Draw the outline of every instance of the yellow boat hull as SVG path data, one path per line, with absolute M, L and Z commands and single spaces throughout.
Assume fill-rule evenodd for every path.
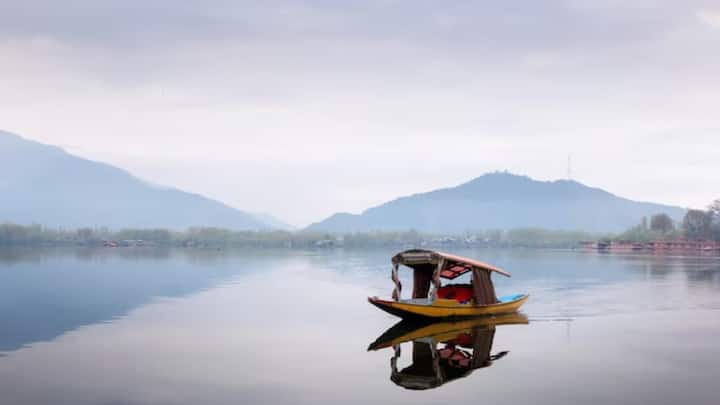
M 389 329 L 379 337 L 368 348 L 368 350 L 377 350 L 420 339 L 431 338 L 436 342 L 440 342 L 452 339 L 461 333 L 467 333 L 476 328 L 495 328 L 496 326 L 507 325 L 529 324 L 528 318 L 522 313 L 515 312 L 515 313 L 504 314 L 495 316 L 487 316 L 448 321 L 441 320 L 430 323 L 426 322 L 417 322 L 410 320 L 402 320 Z
M 519 295 L 518 298 L 509 301 L 486 305 L 462 304 L 454 300 L 444 299 L 436 299 L 433 304 L 426 304 L 387 300 L 380 299 L 376 297 L 369 297 L 368 301 L 373 305 L 386 312 L 404 319 L 417 318 L 428 318 L 432 319 L 449 318 L 462 318 L 491 315 L 505 314 L 517 312 L 520 307 L 527 301 L 529 295 Z

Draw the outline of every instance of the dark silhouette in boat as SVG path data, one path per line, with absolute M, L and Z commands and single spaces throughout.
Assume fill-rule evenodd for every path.
M 528 324 L 527 317 L 518 313 L 492 317 L 486 317 L 456 322 L 420 323 L 404 320 L 390 328 L 368 347 L 368 352 L 392 347 L 394 353 L 391 359 L 391 381 L 404 388 L 414 390 L 422 390 L 436 388 L 448 382 L 470 375 L 474 370 L 491 366 L 493 362 L 506 356 L 509 352 L 503 351 L 491 354 L 496 326 L 512 324 Z M 412 342 L 412 364 L 402 370 L 398 370 L 397 363 L 401 355 L 401 343 Z
M 374 297 L 367 298 L 370 303 L 382 310 L 405 319 L 428 319 L 473 317 L 483 315 L 496 315 L 516 312 L 529 297 L 525 294 L 515 294 L 497 298 L 491 276 L 494 272 L 509 277 L 509 273 L 492 265 L 472 259 L 430 250 L 413 249 L 396 254 L 392 259 L 392 271 L 391 278 L 395 285 L 391 300 Z M 401 299 L 402 286 L 398 276 L 400 265 L 413 269 L 413 286 L 411 299 Z M 453 280 L 466 273 L 472 273 L 471 284 L 459 284 L 441 285 L 441 279 Z

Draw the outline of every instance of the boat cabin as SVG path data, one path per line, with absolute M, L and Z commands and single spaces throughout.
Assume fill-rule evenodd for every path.
M 438 299 L 456 301 L 461 304 L 488 305 L 499 303 L 491 277 L 493 272 L 509 277 L 510 274 L 494 266 L 475 260 L 437 251 L 414 249 L 399 253 L 392 258 L 392 280 L 396 284 L 391 297 L 396 301 L 418 304 L 434 304 Z M 408 300 L 401 300 L 402 285 L 397 274 L 401 265 L 412 269 L 413 275 L 412 298 Z M 472 275 L 470 284 L 452 284 L 442 285 L 440 279 L 453 280 L 470 271 Z

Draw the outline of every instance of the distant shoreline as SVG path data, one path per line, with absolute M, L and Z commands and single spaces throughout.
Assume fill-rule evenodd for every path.
M 0 246 L 57 247 L 86 247 L 110 249 L 165 248 L 225 249 L 244 248 L 319 249 L 346 248 L 382 248 L 405 249 L 409 248 L 454 249 L 464 248 L 539 249 L 561 249 L 591 251 L 603 253 L 689 253 L 720 252 L 720 241 L 686 239 L 676 235 L 642 241 L 621 239 L 626 235 L 596 234 L 578 231 L 568 231 L 527 228 L 504 230 L 468 231 L 461 235 L 449 235 L 422 233 L 415 231 L 390 231 L 362 232 L 339 234 L 321 232 L 259 231 L 236 231 L 220 228 L 200 227 L 179 231 L 164 229 L 124 229 L 116 231 L 104 228 L 57 229 L 35 225 L 0 224 Z
M 626 253 L 630 252 L 637 253 L 645 252 L 652 253 L 690 253 L 694 252 L 701 253 L 720 253 L 720 241 L 704 240 L 690 240 L 682 238 L 674 238 L 672 239 L 660 239 L 648 242 L 614 241 L 605 242 L 601 241 L 597 242 L 582 242 L 582 248 L 586 250 L 595 251 L 603 253 Z
M 430 247 L 434 248 L 449 247 L 486 247 L 507 248 L 512 247 L 535 248 L 578 248 L 581 242 L 610 236 L 577 231 L 548 230 L 537 228 L 528 228 L 504 230 L 469 231 L 460 235 L 423 233 L 411 230 L 405 231 L 384 231 L 347 233 L 271 231 L 236 231 L 220 228 L 200 227 L 179 231 L 164 229 L 134 229 L 112 230 L 103 228 L 57 229 L 34 225 L 7 224 L 0 224 L 0 245 L 61 246 L 94 246 L 110 248 L 154 246 L 216 248 L 240 247 L 313 248 L 349 247 Z

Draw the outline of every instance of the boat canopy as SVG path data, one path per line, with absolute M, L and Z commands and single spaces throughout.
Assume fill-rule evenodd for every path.
M 440 278 L 452 280 L 468 272 L 472 272 L 472 285 L 454 285 L 451 294 L 454 296 L 464 288 L 468 290 L 475 304 L 484 305 L 498 302 L 490 276 L 494 272 L 510 277 L 509 273 L 494 266 L 476 260 L 441 252 L 421 249 L 414 249 L 397 253 L 392 259 L 392 279 L 396 285 L 393 294 L 393 299 L 399 300 L 402 287 L 397 274 L 399 265 L 403 265 L 413 269 L 413 299 L 422 298 L 428 298 L 432 303 L 440 294 L 442 298 L 454 298 L 443 295 L 440 284 Z
M 400 264 L 414 268 L 429 265 L 437 266 L 444 259 L 444 266 L 440 273 L 440 277 L 448 279 L 453 279 L 475 268 L 498 273 L 508 277 L 512 276 L 508 272 L 486 263 L 472 259 L 437 251 L 418 249 L 413 249 L 396 254 L 392 259 L 392 264 Z

